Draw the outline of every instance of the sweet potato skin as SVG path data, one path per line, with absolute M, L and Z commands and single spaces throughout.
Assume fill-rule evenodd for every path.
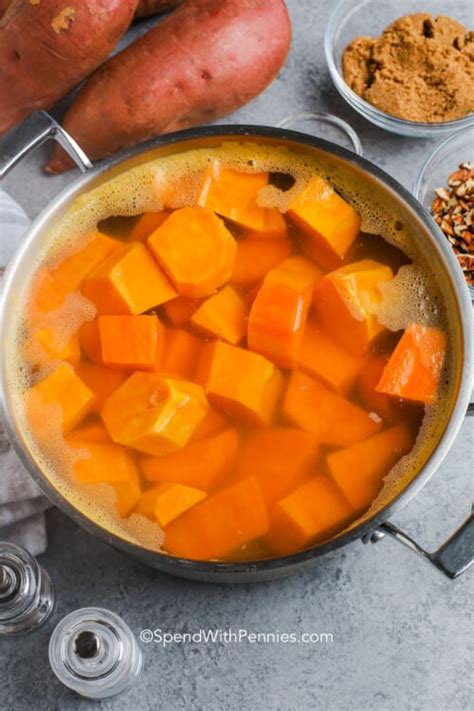
M 180 4 L 181 0 L 139 0 L 135 13 L 134 18 L 137 19 L 154 15 L 172 9 Z M 1 6 L 2 0 L 0 0 L 0 15 L 1 13 Z M 11 0 L 4 0 L 2 1 L 7 3 Z
M 12 0 L 0 0 L 0 18 L 4 13 L 10 4 L 11 4 Z
M 0 20 L 0 136 L 37 109 L 48 109 L 104 61 L 131 22 L 138 0 L 69 0 L 62 2 L 55 0 L 42 0 L 36 3 L 29 0 L 11 0 Z
M 204 123 L 232 112 L 255 97 L 276 77 L 287 55 L 291 38 L 291 26 L 284 0 L 188 0 L 148 33 L 103 65 L 81 90 L 65 117 L 63 125 L 92 159 L 99 159 L 157 135 Z M 63 151 L 57 150 L 47 168 L 51 172 L 62 172 L 72 164 Z

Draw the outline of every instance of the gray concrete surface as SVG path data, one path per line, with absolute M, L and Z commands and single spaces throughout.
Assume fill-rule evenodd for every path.
M 184 582 L 156 573 L 91 537 L 56 510 L 48 514 L 49 550 L 40 560 L 53 576 L 59 603 L 53 622 L 33 636 L 0 642 L 0 709 L 88 709 L 92 703 L 78 698 L 59 685 L 50 672 L 47 659 L 47 643 L 54 621 L 80 605 L 105 605 L 125 617 L 137 635 L 143 627 L 173 632 L 231 628 L 257 632 L 332 633 L 333 642 L 314 644 L 174 644 L 165 649 L 156 644 L 143 645 L 144 672 L 139 684 L 129 694 L 99 705 L 105 709 L 198 709 L 244 711 L 256 709 L 360 711 L 462 711 L 472 707 L 473 611 L 473 578 L 471 573 L 452 583 L 391 540 L 371 546 L 356 543 L 311 570 L 272 584 L 231 587 Z M 411 189 L 418 169 L 434 143 L 392 136 L 373 127 L 348 108 L 332 87 L 323 56 L 323 31 L 332 0 L 288 0 L 295 28 L 292 52 L 283 73 L 260 98 L 224 121 L 273 124 L 294 110 L 330 110 L 354 125 L 362 140 L 366 155 Z M 468 514 L 471 508 L 474 440 L 474 421 L 467 421 L 444 464 L 422 492 L 393 518 L 428 548 L 436 547 Z M 33 217 L 74 175 L 46 179 L 39 170 L 45 152 L 37 152 L 10 176 L 5 185 Z

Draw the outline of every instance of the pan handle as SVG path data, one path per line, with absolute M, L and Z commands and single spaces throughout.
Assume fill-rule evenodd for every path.
M 383 523 L 362 538 L 363 543 L 376 543 L 388 535 L 411 550 L 430 563 L 451 579 L 455 579 L 468 570 L 474 562 L 474 503 L 470 514 L 457 530 L 434 552 L 427 551 L 403 531 L 389 521 Z M 466 412 L 466 416 L 474 416 L 474 402 L 470 402 Z
M 390 522 L 383 523 L 363 539 L 363 543 L 375 543 L 388 535 L 407 547 L 434 566 L 451 579 L 455 579 L 468 570 L 474 561 L 474 510 L 470 515 L 448 540 L 432 553 L 427 551 L 403 531 Z
M 20 124 L 6 134 L 4 138 L 0 140 L 0 182 L 7 174 L 21 159 L 38 146 L 51 139 L 56 140 L 75 162 L 82 172 L 92 168 L 90 160 L 73 138 L 45 111 L 37 111 L 32 114 Z

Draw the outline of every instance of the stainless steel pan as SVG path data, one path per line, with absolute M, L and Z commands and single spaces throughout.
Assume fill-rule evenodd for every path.
M 402 219 L 410 221 L 431 253 L 431 259 L 446 276 L 452 295 L 451 317 L 458 320 L 461 371 L 459 383 L 444 431 L 427 462 L 405 489 L 374 516 L 329 541 L 292 555 L 248 563 L 197 562 L 173 557 L 134 545 L 109 532 L 78 511 L 54 488 L 28 452 L 10 397 L 3 358 L 1 374 L 1 401 L 6 428 L 14 448 L 28 470 L 51 501 L 89 531 L 161 570 L 182 577 L 220 582 L 243 582 L 268 579 L 284 575 L 316 561 L 323 562 L 324 556 L 357 539 L 367 542 L 376 542 L 388 534 L 417 552 L 449 577 L 454 578 L 464 572 L 474 560 L 474 518 L 473 513 L 437 551 L 429 554 L 389 521 L 390 515 L 417 494 L 443 461 L 458 432 L 464 417 L 474 409 L 470 402 L 473 362 L 472 308 L 468 290 L 460 269 L 444 237 L 424 208 L 396 181 L 367 160 L 324 140 L 285 129 L 250 126 L 203 127 L 164 136 L 105 161 L 94 167 L 77 144 L 44 111 L 33 115 L 0 142 L 0 179 L 32 149 L 49 139 L 56 139 L 67 150 L 84 174 L 52 201 L 34 222 L 25 237 L 24 242 L 7 270 L 0 311 L 3 354 L 10 348 L 9 327 L 15 317 L 15 294 L 25 277 L 28 265 L 38 252 L 41 237 L 54 220 L 66 211 L 72 200 L 92 187 L 131 165 L 175 151 L 230 140 L 261 142 L 276 145 L 286 145 L 293 150 L 339 162 L 359 180 L 367 181 L 396 205 Z

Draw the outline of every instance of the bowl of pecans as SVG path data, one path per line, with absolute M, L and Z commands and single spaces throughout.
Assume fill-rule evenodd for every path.
M 414 191 L 416 197 L 431 214 L 450 244 L 462 269 L 473 300 L 474 300 L 474 127 L 469 127 L 451 135 L 441 143 L 436 148 L 424 163 L 417 178 Z

